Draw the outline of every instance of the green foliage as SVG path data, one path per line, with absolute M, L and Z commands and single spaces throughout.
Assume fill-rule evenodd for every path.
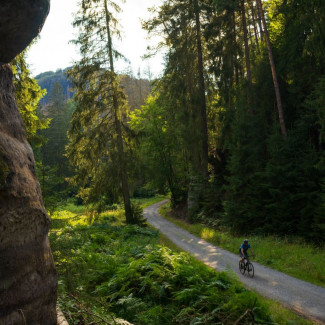
M 188 199 L 188 210 L 199 211 L 196 215 L 191 214 L 191 221 L 200 220 L 206 224 L 231 227 L 234 233 L 294 235 L 319 243 L 324 240 L 324 159 L 323 155 L 324 145 L 323 137 L 324 113 L 324 43 L 321 37 L 323 26 L 320 22 L 325 16 L 324 4 L 314 0 L 302 2 L 275 0 L 264 2 L 272 49 L 283 103 L 285 123 L 289 133 L 286 139 L 281 136 L 275 101 L 273 82 L 265 39 L 263 34 L 260 13 L 255 2 L 225 1 L 201 1 L 199 9 L 202 22 L 203 59 L 206 67 L 205 74 L 208 114 L 210 165 L 209 183 L 205 184 L 196 172 L 199 164 L 196 128 L 199 124 L 196 108 L 198 77 L 195 72 L 195 25 L 193 21 L 195 11 L 190 4 L 175 0 L 164 2 L 144 27 L 151 33 L 162 29 L 165 34 L 168 52 L 164 74 L 156 91 L 156 109 L 163 113 L 156 116 L 143 115 L 144 123 L 155 125 L 160 116 L 178 130 L 175 134 L 177 146 L 185 152 L 185 162 L 172 156 L 171 167 L 181 167 L 186 172 L 182 186 Z M 162 148 L 151 139 L 150 152 L 142 151 L 142 156 L 151 158 L 149 154 Z M 139 139 L 143 146 L 158 130 L 147 130 L 146 139 Z M 161 175 L 161 180 L 167 181 L 169 175 L 165 170 Z M 247 35 L 244 30 L 243 11 L 246 16 Z M 247 60 L 252 67 L 248 72 Z
M 67 155 L 75 169 L 76 175 L 73 179 L 73 183 L 80 186 L 79 195 L 88 203 L 97 204 L 99 209 L 108 203 L 116 202 L 123 198 L 126 220 L 130 224 L 137 222 L 133 217 L 133 213 L 130 202 L 126 145 L 125 132 L 123 126 L 129 107 L 124 93 L 120 86 L 120 81 L 114 70 L 114 59 L 122 56 L 114 48 L 112 44 L 112 36 L 120 37 L 118 22 L 114 16 L 122 10 L 116 2 L 103 0 L 94 2 L 88 0 L 81 3 L 73 24 L 80 30 L 78 36 L 74 43 L 79 46 L 82 57 L 67 74 L 71 79 L 74 87 L 76 108 L 72 117 L 72 125 L 69 135 L 69 144 L 67 148 Z
M 162 201 L 163 200 L 168 198 L 167 196 L 163 195 L 156 195 L 156 196 L 148 198 L 145 197 L 139 198 L 134 197 L 132 200 L 132 201 L 137 203 L 137 204 L 141 205 L 142 208 L 145 208 L 149 206 Z
M 45 166 L 42 162 L 36 161 L 36 171 L 41 187 L 42 191 L 42 195 L 45 206 L 49 212 L 54 210 L 61 204 L 63 199 L 66 197 L 68 190 L 63 176 L 58 176 L 58 171 L 57 167 Z
M 71 168 L 68 163 L 68 160 L 65 156 L 65 147 L 67 143 L 67 133 L 70 127 L 69 123 L 74 106 L 73 101 L 66 101 L 62 87 L 59 83 L 54 84 L 48 97 L 49 101 L 46 106 L 42 107 L 39 117 L 46 117 L 51 121 L 48 129 L 38 132 L 38 136 L 46 140 L 41 147 L 35 149 L 36 167 L 37 174 L 41 185 L 44 202 L 47 209 L 51 210 L 55 209 L 68 194 L 75 191 L 64 179 L 72 175 Z
M 74 70 L 70 70 L 70 74 L 73 79 L 78 85 L 74 99 L 76 104 L 76 109 L 73 114 L 71 130 L 69 132 L 69 143 L 67 149 L 67 154 L 77 173 L 75 179 L 76 183 L 82 186 L 78 194 L 86 201 L 90 203 L 94 203 L 103 200 L 107 203 L 118 202 L 120 195 L 120 189 L 118 185 L 120 181 L 118 159 L 118 153 L 116 131 L 114 117 L 114 110 L 112 100 L 110 93 L 116 85 L 108 84 L 108 80 L 112 78 L 117 82 L 116 78 L 111 72 L 107 71 L 98 72 L 95 67 L 86 67 L 81 70 L 77 66 Z M 120 112 L 123 116 L 127 106 L 123 93 L 119 91 Z M 107 92 L 107 87 L 110 87 L 110 92 Z M 100 96 L 101 100 L 97 101 Z
M 166 46 L 166 62 L 164 74 L 155 90 L 157 95 L 156 104 L 163 113 L 163 121 L 167 122 L 167 135 L 174 137 L 173 141 L 178 148 L 178 154 L 176 159 L 169 163 L 170 167 L 164 178 L 172 195 L 172 202 L 175 207 L 183 205 L 186 201 L 190 203 L 188 210 L 192 216 L 194 210 L 197 210 L 199 200 L 207 182 L 207 139 L 206 120 L 211 104 L 207 95 L 209 81 L 203 78 L 208 76 L 205 69 L 206 57 L 206 46 L 204 38 L 201 34 L 201 21 L 205 21 L 204 10 L 205 4 L 196 0 L 188 2 L 175 0 L 171 1 L 164 1 L 160 7 L 152 10 L 153 14 L 149 21 L 143 23 L 143 27 L 151 34 L 159 33 L 164 35 L 164 41 L 158 44 L 157 48 Z M 170 181 L 171 173 L 174 180 Z
M 138 203 L 133 201 L 131 204 L 132 218 L 134 221 L 134 223 L 140 226 L 143 225 L 143 226 L 146 225 L 146 220 L 143 216 L 143 207 L 139 204 Z
M 46 129 L 49 125 L 49 119 L 43 119 L 38 116 L 37 112 L 41 98 L 46 94 L 46 91 L 41 89 L 36 80 L 31 77 L 25 57 L 28 50 L 26 50 L 18 55 L 12 62 L 13 71 L 14 75 L 15 95 L 20 113 L 24 123 L 27 135 L 27 138 L 33 145 L 38 146 L 44 143 L 44 139 L 36 134 L 38 130 Z
M 179 136 L 179 132 L 166 110 L 163 99 L 157 95 L 154 97 L 149 97 L 145 105 L 140 109 L 133 111 L 130 115 L 130 120 L 129 124 L 131 128 L 136 134 L 135 148 L 140 166 L 140 172 L 144 174 L 145 179 L 150 179 L 150 183 L 164 193 L 164 191 L 167 185 L 169 189 L 174 207 L 185 199 L 185 177 L 184 172 L 181 168 L 182 164 L 182 158 L 179 153 L 180 143 L 178 142 Z
M 50 236 L 51 245 L 59 274 L 59 304 L 71 324 L 82 323 L 87 324 L 100 319 L 109 323 L 118 323 L 124 319 L 133 324 L 233 324 L 248 308 L 253 308 L 256 297 L 254 293 L 248 291 L 225 273 L 216 273 L 185 253 L 173 253 L 170 249 L 159 245 L 159 236 L 157 231 L 136 226 L 121 226 L 122 220 L 117 212 L 104 212 L 95 223 L 88 223 L 87 216 L 73 214 L 66 211 L 61 211 L 52 216 L 53 224 Z M 286 320 L 271 314 L 269 304 L 259 297 L 254 310 L 255 320 L 260 324 L 267 322 L 269 324 L 289 324 L 291 315 Z M 250 324 L 251 320 L 249 317 L 242 319 L 241 324 Z M 115 219 L 107 218 L 108 214 L 115 215 Z
M 324 258 L 324 246 L 318 247 L 306 242 L 301 238 L 290 236 L 281 237 L 277 236 L 250 235 L 249 238 L 256 255 L 255 259 L 262 264 L 268 266 L 306 281 L 325 287 L 325 280 L 324 271 L 325 267 Z M 248 234 L 236 234 L 229 229 L 222 226 L 218 220 L 204 218 L 204 223 L 198 223 L 190 224 L 180 219 L 171 216 L 171 210 L 168 203 L 160 208 L 159 213 L 170 221 L 193 234 L 209 242 L 232 252 L 237 253 L 244 236 L 248 238 Z M 206 225 L 208 219 L 209 226 Z
M 59 83 L 55 83 L 52 88 L 51 92 L 49 94 L 49 101 L 45 109 L 43 108 L 44 113 L 42 113 L 51 119 L 50 128 L 40 133 L 48 140 L 46 144 L 42 146 L 41 151 L 42 160 L 46 165 L 58 168 L 58 175 L 62 176 L 63 175 L 68 176 L 67 169 L 68 171 L 68 162 L 66 157 L 64 156 L 65 152 L 65 147 L 67 143 L 67 133 L 70 128 L 70 120 L 74 106 L 74 102 L 65 100 L 64 91 L 62 87 Z

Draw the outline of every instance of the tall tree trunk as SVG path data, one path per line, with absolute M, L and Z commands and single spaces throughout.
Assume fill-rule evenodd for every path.
M 237 42 L 236 35 L 237 35 L 236 30 L 236 20 L 235 11 L 233 11 L 232 14 L 232 34 L 233 48 L 234 48 L 236 52 L 236 47 Z M 235 77 L 236 87 L 239 83 L 239 70 L 237 60 L 237 52 L 234 53 L 236 54 L 233 57 L 234 69 L 235 73 Z M 233 88 L 233 85 L 232 86 Z
M 260 35 L 260 39 L 263 40 L 263 32 L 262 23 L 261 14 L 259 8 L 260 7 L 258 3 L 258 0 L 256 1 L 257 9 L 257 15 Z
M 208 135 L 207 124 L 206 101 L 205 88 L 204 73 L 203 60 L 201 32 L 200 13 L 200 9 L 198 4 L 198 0 L 194 0 L 194 6 L 196 25 L 197 54 L 198 62 L 199 83 L 200 95 L 200 101 L 201 129 L 202 153 L 202 172 L 205 178 L 207 177 L 208 171 Z
M 117 134 L 118 148 L 118 152 L 120 167 L 120 173 L 122 185 L 122 191 L 125 209 L 126 222 L 129 224 L 133 224 L 137 221 L 135 220 L 134 220 L 130 201 L 129 188 L 125 164 L 124 153 L 123 139 L 122 134 L 121 123 L 117 115 L 117 110 L 115 110 L 115 123 Z M 115 103 L 116 98 L 114 95 L 114 101 Z
M 247 77 L 249 90 L 249 97 L 248 95 L 249 100 L 249 104 L 252 104 L 252 84 L 251 69 L 250 60 L 249 47 L 248 40 L 247 25 L 246 18 L 245 1 L 241 0 L 241 8 L 242 18 L 242 22 L 244 37 L 245 58 L 246 64 Z
M 265 37 L 267 45 L 272 74 L 277 103 L 279 119 L 280 124 L 283 137 L 287 137 L 287 133 L 284 118 L 282 104 L 278 81 L 273 56 L 272 50 L 270 42 L 269 35 L 265 19 L 265 17 L 263 9 L 261 0 L 257 0 L 259 6 L 260 16 L 261 16 L 264 29 Z
M 50 226 L 50 220 L 44 207 L 39 183 L 37 179 L 33 152 L 26 138 L 24 127 L 14 96 L 13 75 L 9 65 L 2 65 L 0 69 L 0 324 L 33 324 L 56 325 L 56 304 L 57 276 L 52 257 L 47 234 Z
M 124 149 L 122 133 L 121 122 L 118 113 L 119 108 L 118 103 L 118 97 L 115 88 L 113 91 L 113 103 L 115 123 L 115 127 L 117 134 L 118 155 L 119 163 L 119 167 L 122 186 L 122 192 L 125 210 L 126 221 L 129 225 L 135 223 L 133 216 L 130 199 L 129 188 L 125 163 L 124 154 Z M 110 69 L 112 76 L 111 82 L 112 82 L 114 88 L 116 87 L 114 85 L 116 81 L 113 77 L 115 75 L 113 55 L 111 34 L 110 31 L 110 18 L 107 5 L 107 0 L 104 0 L 105 9 L 106 17 L 106 25 L 108 44 L 108 53 L 109 57 Z
M 254 6 L 252 1 L 251 5 L 252 21 L 253 19 L 254 32 L 255 40 L 258 52 L 260 51 L 259 47 L 258 32 L 256 24 L 255 11 Z

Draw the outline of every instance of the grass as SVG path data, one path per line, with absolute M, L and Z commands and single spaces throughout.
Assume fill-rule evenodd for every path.
M 253 312 L 256 318 L 255 324 L 276 324 L 307 325 L 312 323 L 300 317 L 246 289 L 237 280 L 230 278 L 226 272 L 218 273 L 207 267 L 179 249 L 166 238 L 150 227 L 125 226 L 123 212 L 119 209 L 113 211 L 109 210 L 95 217 L 85 210 L 75 207 L 68 211 L 66 207 L 52 215 L 52 228 L 50 234 L 51 245 L 59 276 L 59 304 L 70 324 L 128 324 L 125 320 L 133 324 L 146 325 L 191 324 L 233 324 L 248 308 L 252 308 L 256 298 L 257 302 Z M 241 325 L 250 324 L 252 320 L 247 317 L 240 322 Z M 146 199 L 143 204 L 152 205 Z
M 168 198 L 167 196 L 161 195 L 157 195 L 157 196 L 146 198 L 136 198 L 132 199 L 132 201 L 137 203 L 141 205 L 144 209 L 145 208 L 149 206 L 159 202 L 163 200 Z
M 314 247 L 297 238 L 280 238 L 272 236 L 250 236 L 249 240 L 256 255 L 255 260 L 260 263 L 300 279 L 320 286 L 325 287 L 325 252 L 324 248 Z M 237 253 L 244 236 L 240 237 L 234 235 L 226 230 L 215 230 L 201 224 L 190 224 L 182 220 L 174 218 L 170 216 L 170 207 L 169 203 L 162 206 L 159 211 L 161 215 L 170 221 L 193 234 L 209 242 L 234 253 Z

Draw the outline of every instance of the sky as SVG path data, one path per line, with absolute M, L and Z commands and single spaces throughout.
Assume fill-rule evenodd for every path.
M 54 71 L 65 68 L 72 65 L 73 61 L 79 59 L 77 48 L 68 42 L 76 37 L 77 30 L 72 27 L 73 15 L 78 10 L 77 6 L 78 0 L 51 0 L 51 9 L 49 15 L 41 32 L 39 41 L 30 49 L 27 60 L 30 66 L 31 71 L 34 76 L 46 71 Z M 150 17 L 147 8 L 160 4 L 163 0 L 126 0 L 125 4 L 121 4 L 123 11 L 119 16 L 120 23 L 122 27 L 122 42 L 115 41 L 115 47 L 119 51 L 129 60 L 134 74 L 137 75 L 139 67 L 143 76 L 148 69 L 148 65 L 153 76 L 159 76 L 163 68 L 163 54 L 161 53 L 149 60 L 142 60 L 142 56 L 147 53 L 147 46 L 157 44 L 160 39 L 154 38 L 148 41 L 146 31 L 142 30 L 140 19 L 145 19 Z M 117 72 L 123 72 L 128 68 L 129 64 L 120 62 L 116 64 Z

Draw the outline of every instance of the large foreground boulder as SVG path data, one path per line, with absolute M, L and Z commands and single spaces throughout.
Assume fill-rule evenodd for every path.
M 23 123 L 14 98 L 13 77 L 10 66 L 5 65 L 0 68 L 0 324 L 27 324 L 52 325 L 56 324 L 56 301 L 57 277 L 47 235 L 49 230 L 50 221 L 43 204 L 40 187 L 36 176 L 33 151 L 26 139 Z
M 22 52 L 39 33 L 42 28 L 50 7 L 50 0 L 2 0 L 0 4 L 0 63 L 8 63 L 17 55 Z
M 33 151 L 27 141 L 23 123 L 14 97 L 13 76 L 11 67 L 5 63 L 10 61 L 26 47 L 39 32 L 47 15 L 49 8 L 49 0 L 2 0 L 0 7 L 0 152 L 0 325 L 56 325 L 57 276 L 50 249 L 48 235 L 50 221 L 43 204 L 39 183 L 36 176 Z

